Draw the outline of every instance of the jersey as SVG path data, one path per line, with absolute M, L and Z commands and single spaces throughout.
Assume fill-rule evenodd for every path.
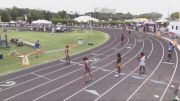
M 69 49 L 67 49 L 69 48 L 65 49 L 65 54 L 68 55 L 69 55 Z
M 89 61 L 87 59 L 84 63 L 86 72 L 87 71 L 90 71 L 91 66 Z
M 140 58 L 140 66 L 145 66 L 146 57 L 144 56 Z

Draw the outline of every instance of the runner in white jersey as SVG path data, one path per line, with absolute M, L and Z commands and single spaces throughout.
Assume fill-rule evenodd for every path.
M 138 59 L 140 63 L 140 74 L 145 74 L 145 63 L 147 59 L 143 52 L 142 52 L 140 57 L 138 57 Z M 143 72 L 142 70 L 143 67 Z

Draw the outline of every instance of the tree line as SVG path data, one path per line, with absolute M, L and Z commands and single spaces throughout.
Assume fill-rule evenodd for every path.
M 54 23 L 67 23 L 67 20 L 71 21 L 70 22 L 74 20 L 71 20 L 81 15 L 76 12 L 72 13 L 69 13 L 63 10 L 64 11 L 53 12 L 46 10 L 36 9 L 22 8 L 18 8 L 14 6 L 15 7 L 9 8 L 0 9 L 0 17 L 2 22 L 8 22 L 12 20 L 15 21 L 22 20 L 26 20 L 30 23 L 35 20 L 42 19 L 48 20 L 53 22 Z M 105 21 L 109 20 L 109 19 L 114 21 L 116 20 L 125 21 L 123 20 L 128 20 L 134 18 L 146 18 L 156 20 L 161 18 L 162 16 L 162 14 L 155 12 L 147 13 L 136 15 L 134 15 L 128 12 L 129 13 L 109 13 L 99 12 L 93 11 L 95 12 L 90 12 L 85 14 L 101 20 L 105 20 Z M 180 15 L 176 12 L 174 13 L 172 13 L 170 17 L 173 19 L 177 19 L 179 16 Z

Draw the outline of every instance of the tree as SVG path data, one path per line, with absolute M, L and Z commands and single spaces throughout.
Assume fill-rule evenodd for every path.
M 4 10 L 0 12 L 2 22 L 9 22 L 11 20 L 11 16 L 8 10 Z
M 153 12 L 149 13 L 144 13 L 137 16 L 139 18 L 144 18 L 156 20 L 161 18 L 162 16 L 162 14 L 156 12 Z
M 171 19 L 179 19 L 180 17 L 178 16 L 180 16 L 179 12 L 175 12 L 170 15 Z

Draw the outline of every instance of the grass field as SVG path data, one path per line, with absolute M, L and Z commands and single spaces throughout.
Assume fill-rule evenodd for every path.
M 74 54 L 77 53 L 90 49 L 94 48 L 102 44 L 108 40 L 109 38 L 110 37 L 106 34 L 101 32 L 95 31 L 92 32 L 92 33 L 89 31 L 85 31 L 81 32 L 75 31 L 67 33 L 57 33 L 39 32 L 19 31 L 13 31 L 11 30 L 7 32 L 8 38 L 8 40 L 15 38 L 21 39 L 32 43 L 35 43 L 36 40 L 40 40 L 40 45 L 41 43 L 42 50 L 44 53 L 39 56 L 41 57 L 37 58 L 35 55 L 31 55 L 29 58 L 31 65 L 30 67 L 36 64 L 40 64 L 46 62 L 56 59 L 64 57 L 64 51 L 58 51 L 47 53 L 46 52 L 60 49 L 64 49 L 67 44 L 71 45 L 72 44 L 76 44 L 78 43 L 78 39 L 83 39 L 84 43 L 84 44 L 78 47 L 74 48 L 73 47 L 70 51 L 70 54 Z M 21 65 L 22 61 L 22 59 L 17 57 L 18 56 L 8 56 L 8 54 L 11 50 L 12 48 L 7 49 L 9 50 L 1 49 L 0 47 L 0 53 L 3 53 L 4 55 L 4 59 L 2 60 L 0 60 L 0 74 L 16 71 L 23 68 L 30 68 L 28 67 L 24 67 Z M 30 53 L 34 51 L 34 48 L 29 47 L 27 46 L 17 47 L 13 45 L 15 49 L 16 50 L 20 53 Z M 90 39 L 93 41 L 94 45 L 88 45 L 89 39 Z

